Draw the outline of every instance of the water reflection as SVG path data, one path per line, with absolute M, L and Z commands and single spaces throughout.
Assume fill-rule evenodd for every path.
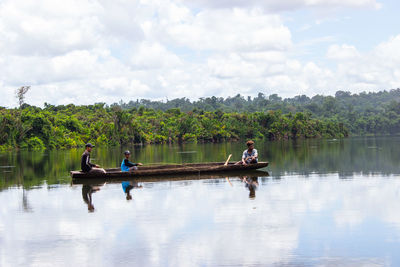
M 134 181 L 120 181 L 103 187 L 105 181 L 86 181 L 82 184 L 70 186 L 69 171 L 79 168 L 81 150 L 66 150 L 42 152 L 26 151 L 0 153 L 0 230 L 0 266 L 50 265 L 65 266 L 69 265 L 104 266 L 132 264 L 142 266 L 174 265 L 178 266 L 241 265 L 309 266 L 350 265 L 400 266 L 399 250 L 400 246 L 400 181 L 397 176 L 400 172 L 400 137 L 377 138 L 353 138 L 341 140 L 298 140 L 294 142 L 257 142 L 260 159 L 270 161 L 270 178 L 266 173 L 169 177 L 161 177 L 135 181 L 143 185 L 144 190 L 121 192 L 122 182 L 127 182 L 135 189 Z M 188 144 L 180 146 L 140 146 L 95 150 L 92 158 L 105 167 L 119 167 L 121 151 L 130 149 L 138 161 L 149 164 L 161 162 L 168 163 L 223 161 L 232 153 L 232 161 L 240 160 L 242 150 L 242 143 Z M 135 201 L 125 201 L 133 196 Z
M 258 182 L 258 177 L 256 176 L 247 177 L 249 176 L 244 176 L 240 178 L 242 179 L 242 180 L 245 185 L 245 186 L 249 191 L 249 197 L 250 199 L 254 199 L 256 195 L 255 192 L 257 189 L 259 185 Z
M 82 196 L 83 200 L 86 204 L 89 212 L 94 212 L 95 208 L 93 204 L 92 195 L 92 194 L 97 192 L 100 191 L 100 187 L 103 185 L 93 185 L 86 184 L 82 185 Z
M 24 211 L 27 212 L 32 212 L 33 210 L 30 204 L 29 203 L 27 193 L 27 189 L 26 191 L 23 187 L 23 193 L 22 191 L 23 198 L 22 202 Z
M 338 174 L 313 174 L 306 178 L 301 175 L 284 176 L 279 179 L 260 175 L 212 176 L 188 180 L 176 179 L 139 181 L 145 189 L 135 191 L 133 195 L 135 201 L 126 201 L 121 192 L 122 182 L 102 184 L 97 182 L 75 185 L 60 185 L 48 191 L 48 187 L 37 187 L 29 192 L 29 204 L 34 212 L 27 213 L 20 209 L 22 188 L 11 188 L 0 193 L 0 203 L 7 203 L 0 208 L 0 253 L 2 266 L 34 265 L 79 266 L 121 266 L 129 264 L 141 266 L 297 266 L 400 266 L 400 257 L 398 251 L 400 244 L 400 217 L 397 212 L 400 207 L 400 180 L 395 176 L 353 175 L 353 179 L 341 179 Z M 102 190 L 86 194 L 88 203 L 92 203 L 96 212 L 87 213 L 82 204 L 83 192 L 89 192 L 97 186 Z M 250 191 L 246 185 L 257 181 L 256 198 L 249 199 Z
M 400 137 L 381 137 L 377 138 L 353 138 L 334 140 L 304 140 L 273 142 L 267 142 L 257 141 L 257 148 L 259 153 L 260 161 L 270 161 L 268 168 L 276 178 L 287 175 L 297 174 L 308 176 L 316 173 L 320 174 L 337 173 L 342 177 L 347 179 L 359 174 L 382 174 L 387 175 L 400 174 L 400 150 L 396 149 L 400 144 Z M 26 188 L 42 185 L 44 180 L 49 184 L 70 183 L 69 171 L 80 169 L 81 149 L 70 149 L 44 152 L 30 151 L 6 152 L 0 153 L 0 166 L 17 166 L 13 168 L 0 168 L 0 190 L 16 185 Z M 168 164 L 172 163 L 205 162 L 225 161 L 228 154 L 233 154 L 231 161 L 239 161 L 243 151 L 243 145 L 240 141 L 235 143 L 209 144 L 160 145 L 139 146 L 115 148 L 99 148 L 93 151 L 93 162 L 107 168 L 119 167 L 121 153 L 127 149 L 131 150 L 136 161 L 148 164 L 163 163 Z
M 124 192 L 126 196 L 126 200 L 132 200 L 132 196 L 130 192 L 132 189 L 137 188 L 142 188 L 143 186 L 138 184 L 135 179 L 130 181 L 124 181 L 121 183 L 123 191 Z

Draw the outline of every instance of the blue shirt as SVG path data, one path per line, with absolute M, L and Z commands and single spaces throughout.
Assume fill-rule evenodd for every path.
M 138 164 L 130 162 L 128 159 L 124 159 L 121 164 L 121 171 L 128 172 L 130 171 L 130 167 L 137 166 Z

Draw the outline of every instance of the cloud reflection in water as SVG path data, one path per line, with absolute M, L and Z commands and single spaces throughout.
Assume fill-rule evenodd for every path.
M 130 191 L 134 200 L 127 202 L 120 184 L 107 184 L 91 197 L 96 211 L 88 213 L 87 206 L 82 199 L 81 186 L 62 186 L 49 190 L 45 187 L 27 191 L 27 197 L 32 209 L 29 213 L 20 208 L 23 195 L 22 189 L 13 188 L 0 192 L 0 202 L 8 204 L 0 206 L 0 264 L 4 266 L 13 265 L 102 266 L 130 264 L 144 266 L 167 265 L 179 266 L 212 265 L 346 265 L 354 266 L 365 265 L 395 265 L 400 263 L 397 251 L 400 243 L 400 180 L 390 177 L 354 175 L 352 179 L 342 180 L 337 174 L 315 175 L 306 177 L 297 175 L 286 176 L 281 179 L 258 177 L 259 186 L 254 199 L 249 199 L 249 191 L 239 177 L 230 177 L 231 187 L 226 179 L 145 183 L 143 189 Z

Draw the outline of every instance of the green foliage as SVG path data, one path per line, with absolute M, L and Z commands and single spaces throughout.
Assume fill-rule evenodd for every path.
M 36 150 L 42 150 L 46 148 L 43 142 L 40 138 L 36 137 L 32 137 L 27 140 L 26 145 L 29 149 Z
M 105 134 L 102 134 L 96 138 L 96 145 L 99 146 L 104 146 L 108 145 L 108 139 Z
M 55 106 L 46 104 L 44 109 L 25 104 L 19 109 L 0 109 L 0 151 L 12 148 L 20 148 L 43 149 L 80 147 L 89 141 L 101 146 L 114 146 L 138 143 L 155 143 L 159 144 L 185 142 L 217 142 L 242 139 L 265 139 L 272 140 L 306 138 L 338 138 L 361 134 L 395 134 L 400 132 L 400 89 L 386 92 L 353 95 L 347 92 L 340 91 L 334 96 L 316 96 L 309 98 L 305 96 L 283 99 L 277 95 L 266 96 L 261 93 L 255 98 L 245 98 L 240 95 L 224 99 L 215 97 L 201 99 L 192 103 L 186 98 L 172 100 L 165 103 L 146 100 L 108 106 L 103 103 L 86 106 L 65 105 Z
M 147 108 L 164 111 L 178 110 L 183 113 L 192 112 L 199 115 L 209 112 L 214 112 L 219 120 L 223 114 L 229 114 L 236 113 L 243 114 L 247 112 L 256 113 L 263 113 L 264 115 L 257 116 L 259 119 L 258 123 L 269 129 L 274 121 L 272 112 L 274 111 L 285 115 L 301 113 L 309 119 L 311 117 L 325 123 L 327 120 L 337 123 L 342 123 L 348 134 L 359 135 L 376 134 L 374 135 L 391 134 L 398 134 L 400 131 L 400 89 L 394 89 L 389 91 L 385 91 L 355 94 L 344 91 L 337 91 L 335 96 L 327 96 L 317 95 L 311 98 L 304 95 L 299 95 L 292 98 L 288 98 L 284 99 L 275 94 L 267 96 L 262 93 L 253 98 L 249 97 L 245 98 L 239 94 L 233 97 L 223 98 L 214 97 L 202 98 L 192 102 L 185 98 L 169 100 L 165 102 L 145 100 L 143 99 L 120 104 L 122 109 L 129 109 L 140 108 L 144 110 Z M 293 130 L 293 134 L 298 135 L 298 127 L 303 130 L 302 123 L 296 122 L 295 125 L 290 125 L 291 129 L 286 129 L 284 125 L 274 125 L 274 129 L 280 128 L 281 131 L 289 131 Z M 325 132 L 318 133 L 324 136 L 331 136 L 332 126 L 320 125 L 321 129 L 325 129 Z M 235 132 L 230 132 L 232 138 L 246 135 L 241 129 L 235 128 Z M 266 136 L 275 132 L 269 132 L 261 129 L 261 134 Z M 254 135 L 254 133 L 248 132 L 248 136 Z M 209 136 L 204 135 L 204 139 L 209 139 Z M 317 133 L 312 133 L 311 136 L 317 136 Z M 303 133 L 308 137 L 308 132 Z M 309 125 L 308 123 L 305 128 L 307 129 Z M 207 130 L 207 135 L 211 132 Z M 300 131 L 299 136 L 302 135 Z
M 184 134 L 182 139 L 183 139 L 184 142 L 197 142 L 197 139 L 195 134 L 189 133 L 185 133 L 187 134 Z
M 6 151 L 11 149 L 11 147 L 7 145 L 0 145 L 0 151 Z

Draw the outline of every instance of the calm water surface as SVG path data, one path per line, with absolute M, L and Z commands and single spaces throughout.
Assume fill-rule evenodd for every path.
M 34 152 L 26 151 L 0 154 L 0 266 L 166 266 L 396 266 L 400 266 L 400 145 L 400 137 L 354 138 L 342 140 L 311 140 L 292 142 L 256 142 L 261 160 L 271 161 L 267 171 L 229 176 L 197 176 L 159 181 L 136 181 L 144 187 L 131 189 L 132 200 L 127 200 L 120 183 L 71 184 L 68 170 L 79 169 L 81 150 L 69 150 Z M 231 152 L 234 160 L 238 160 L 244 148 L 241 143 L 219 144 L 129 147 L 111 149 L 95 148 L 92 154 L 93 161 L 106 167 L 114 167 L 120 164 L 122 151 L 130 148 L 134 160 L 145 164 L 217 161 L 224 161 Z M 90 196 L 85 189 L 89 187 L 95 190 Z M 244 177 L 253 187 L 244 182 Z

